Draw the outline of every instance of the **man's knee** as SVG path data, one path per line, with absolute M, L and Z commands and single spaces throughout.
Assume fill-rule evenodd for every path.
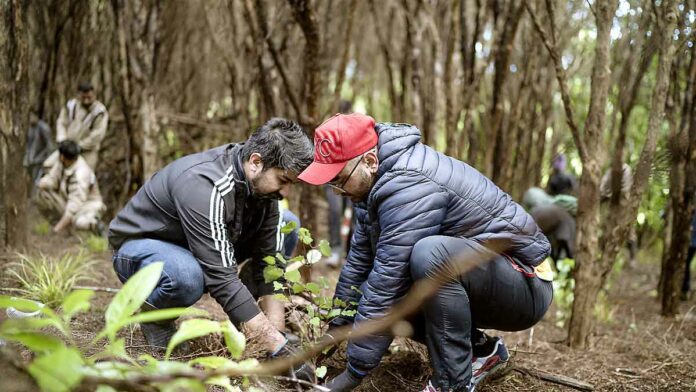
M 168 302 L 176 304 L 176 306 L 190 306 L 196 303 L 200 299 L 204 292 L 204 279 L 203 272 L 197 261 L 176 259 L 170 260 L 165 265 L 161 282 L 163 294 L 167 297 Z
M 444 267 L 448 267 L 450 262 L 458 262 L 454 258 L 467 251 L 479 249 L 480 245 L 469 239 L 444 236 L 432 236 L 419 240 L 413 248 L 411 255 L 410 262 L 412 278 L 416 280 L 431 276 L 440 269 Z

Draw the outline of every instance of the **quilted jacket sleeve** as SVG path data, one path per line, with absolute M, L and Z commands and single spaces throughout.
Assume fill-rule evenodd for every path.
M 375 254 L 374 264 L 370 272 L 360 300 L 356 317 L 356 325 L 365 320 L 379 317 L 388 312 L 393 305 L 405 295 L 412 283 L 410 272 L 410 258 L 413 247 L 419 240 L 439 233 L 441 223 L 445 218 L 449 197 L 447 191 L 420 173 L 408 171 L 395 171 L 388 173 L 393 177 L 382 185 L 375 195 L 374 202 L 378 211 L 380 231 Z M 348 348 L 348 362 L 351 367 L 361 372 L 366 372 L 377 366 L 393 338 L 387 333 L 383 333 L 350 342 Z

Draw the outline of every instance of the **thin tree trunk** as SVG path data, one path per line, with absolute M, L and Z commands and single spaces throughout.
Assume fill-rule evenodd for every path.
M 0 192 L 4 194 L 1 219 L 3 220 L 5 229 L 3 238 L 0 238 L 0 245 L 19 249 L 26 245 L 28 230 L 27 209 L 28 203 L 27 184 L 28 180 L 25 169 L 22 165 L 28 125 L 28 112 L 29 82 L 28 78 L 29 54 L 28 49 L 27 14 L 28 2 L 21 0 L 11 0 L 0 3 L 0 136 L 5 147 L 1 163 Z
M 578 147 L 583 164 L 583 171 L 581 176 L 578 205 L 576 251 L 576 282 L 575 295 L 569 327 L 569 343 L 571 347 L 585 347 L 593 326 L 593 309 L 601 284 L 597 276 L 595 263 L 599 255 L 599 248 L 597 227 L 599 226 L 599 187 L 601 163 L 596 154 L 599 150 L 601 134 L 604 130 L 607 97 L 610 84 L 609 53 L 611 23 L 617 7 L 617 0 L 597 1 L 594 6 L 597 29 L 595 56 L 591 80 L 591 93 L 589 111 L 585 123 L 584 135 L 575 134 L 575 140 L 584 140 Z

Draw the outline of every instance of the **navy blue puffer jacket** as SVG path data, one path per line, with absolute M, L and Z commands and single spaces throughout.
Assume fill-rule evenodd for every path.
M 356 225 L 350 251 L 338 282 L 335 296 L 345 301 L 358 303 L 356 322 L 381 316 L 406 294 L 412 283 L 409 262 L 413 246 L 422 238 L 437 235 L 469 238 L 476 241 L 501 240 L 507 245 L 507 254 L 530 266 L 539 265 L 550 253 L 550 244 L 531 216 L 491 181 L 469 165 L 440 153 L 420 142 L 421 132 L 410 124 L 377 124 L 379 166 L 376 180 L 366 202 L 355 205 Z M 358 371 L 367 372 L 378 365 L 392 338 L 385 334 L 349 342 L 348 361 L 350 366 Z

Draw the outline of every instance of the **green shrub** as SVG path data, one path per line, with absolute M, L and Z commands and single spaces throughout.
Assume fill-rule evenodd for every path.
M 102 253 L 108 250 L 108 243 L 107 239 L 99 235 L 90 234 L 82 241 L 84 246 L 92 253 Z

